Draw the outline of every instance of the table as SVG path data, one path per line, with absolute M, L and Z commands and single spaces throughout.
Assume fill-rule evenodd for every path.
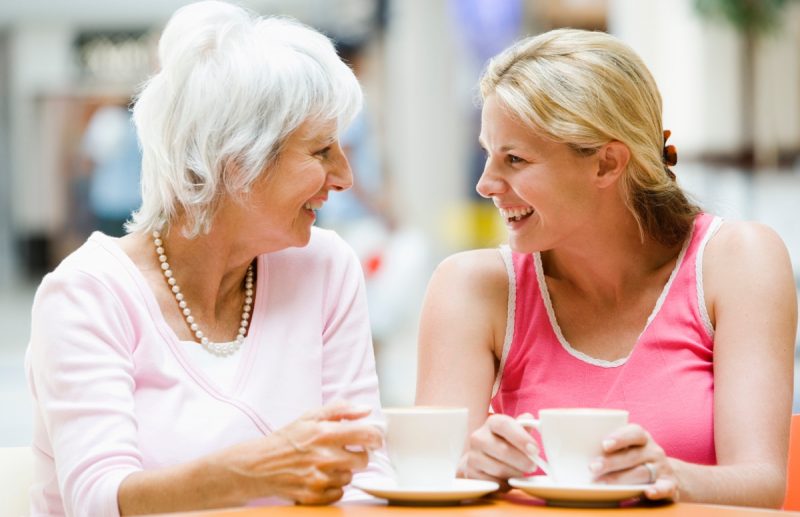
M 772 517 L 800 515 L 800 512 L 784 512 L 773 510 L 683 503 L 590 509 L 547 507 L 540 501 L 514 489 L 509 494 L 454 506 L 438 507 L 412 506 L 391 506 L 381 503 L 355 503 L 332 506 L 289 506 L 231 509 L 200 512 L 168 514 L 172 517 L 329 517 L 485 517 L 508 516 L 593 517 L 598 516 L 609 517 Z

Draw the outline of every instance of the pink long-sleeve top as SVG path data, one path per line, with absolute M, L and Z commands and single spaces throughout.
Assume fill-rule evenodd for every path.
M 32 515 L 118 516 L 117 491 L 122 480 L 133 472 L 184 463 L 246 440 L 267 435 L 328 401 L 343 399 L 373 407 L 373 415 L 381 414 L 362 271 L 354 253 L 334 232 L 313 228 L 310 244 L 257 257 L 257 286 L 252 321 L 233 386 L 224 389 L 193 366 L 185 349 L 162 315 L 154 295 L 139 270 L 113 239 L 97 232 L 42 281 L 33 304 L 31 337 L 26 359 L 29 386 L 34 400 L 34 429 L 35 481 L 31 490 Z M 361 477 L 386 475 L 389 466 L 384 453 L 377 453 Z M 347 491 L 344 498 L 353 497 L 357 491 Z

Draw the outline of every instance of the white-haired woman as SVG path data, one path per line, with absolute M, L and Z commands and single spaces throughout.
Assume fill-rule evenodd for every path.
M 288 19 L 256 17 L 240 8 L 222 2 L 201 2 L 178 9 L 165 28 L 159 44 L 160 71 L 145 84 L 132 110 L 143 152 L 143 201 L 122 239 L 96 233 L 43 280 L 35 299 L 27 365 L 35 407 L 36 478 L 32 491 L 33 514 L 96 516 L 174 511 L 247 504 L 271 498 L 307 503 L 328 503 L 341 498 L 353 475 L 381 475 L 385 459 L 379 450 L 368 467 L 368 454 L 382 447 L 381 433 L 363 417 L 379 418 L 379 400 L 361 269 L 353 253 L 334 233 L 314 228 L 315 213 L 331 192 L 349 188 L 352 174 L 338 142 L 338 134 L 360 108 L 361 90 L 350 69 L 340 61 L 327 37 Z
M 443 261 L 430 283 L 420 331 L 419 403 L 469 405 L 472 437 L 461 468 L 462 476 L 503 480 L 536 470 L 531 458 L 541 447 L 513 417 L 551 407 L 603 407 L 628 409 L 632 423 L 604 441 L 604 453 L 589 466 L 596 479 L 604 483 L 650 483 L 645 497 L 741 505 L 780 506 L 783 494 L 792 390 L 792 371 L 797 312 L 793 277 L 787 251 L 776 233 L 760 224 L 719 220 L 689 203 L 670 168 L 676 161 L 675 147 L 665 145 L 660 94 L 647 68 L 631 49 L 608 34 L 562 29 L 523 40 L 492 59 L 480 83 L 483 102 L 480 140 L 488 156 L 476 190 L 495 203 L 509 230 L 510 249 L 470 251 Z

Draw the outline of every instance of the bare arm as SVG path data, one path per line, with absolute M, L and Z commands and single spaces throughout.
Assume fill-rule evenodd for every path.
M 794 278 L 786 248 L 775 232 L 761 225 L 750 223 L 725 223 L 708 245 L 703 267 L 710 315 L 715 323 L 714 378 L 715 384 L 715 437 L 718 465 L 713 476 L 708 476 L 708 469 L 676 462 L 675 467 L 684 499 L 735 504 L 778 507 L 783 501 L 789 425 L 791 412 L 794 345 L 797 326 L 797 307 Z
M 794 279 L 785 246 L 772 230 L 754 223 L 725 223 L 708 244 L 703 263 L 703 277 L 708 311 L 715 328 L 714 347 L 714 425 L 717 466 L 703 466 L 665 457 L 663 450 L 640 427 L 632 425 L 612 437 L 616 442 L 607 451 L 602 470 L 604 479 L 611 482 L 641 482 L 648 477 L 642 463 L 651 463 L 658 473 L 658 481 L 646 493 L 649 498 L 678 497 L 684 501 L 751 506 L 779 507 L 783 501 L 790 415 L 791 411 L 794 344 L 797 325 L 797 308 Z
M 472 478 L 482 478 L 500 481 L 533 469 L 526 448 L 536 445 L 531 436 L 509 416 L 495 414 L 487 420 L 492 388 L 504 340 L 507 311 L 508 278 L 503 261 L 497 250 L 477 250 L 452 256 L 439 265 L 430 282 L 422 312 L 419 339 L 419 356 L 416 399 L 417 404 L 465 406 L 469 409 L 470 440 L 460 468 L 461 475 Z

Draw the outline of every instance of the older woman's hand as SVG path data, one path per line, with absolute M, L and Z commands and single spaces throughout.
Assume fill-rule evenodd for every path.
M 500 414 L 493 414 L 488 417 L 484 424 L 472 433 L 469 439 L 469 446 L 462 459 L 460 470 L 461 475 L 468 478 L 493 480 L 504 486 L 507 478 L 523 476 L 537 468 L 532 458 L 538 456 L 538 446 L 527 430 L 512 417 Z
M 305 504 L 327 504 L 337 500 L 343 496 L 343 487 L 350 483 L 354 471 L 367 467 L 369 451 L 380 448 L 383 443 L 382 433 L 375 425 L 353 421 L 367 416 L 371 409 L 337 402 L 308 413 L 296 421 L 265 438 L 235 446 L 227 450 L 223 456 L 229 470 L 235 474 L 242 490 L 244 500 L 270 496 L 275 496 Z
M 649 433 L 639 425 L 629 424 L 607 437 L 603 442 L 604 456 L 593 461 L 590 468 L 595 475 L 597 481 L 612 484 L 651 484 L 644 493 L 648 499 L 678 499 L 678 481 L 669 459 L 662 448 L 654 441 Z

